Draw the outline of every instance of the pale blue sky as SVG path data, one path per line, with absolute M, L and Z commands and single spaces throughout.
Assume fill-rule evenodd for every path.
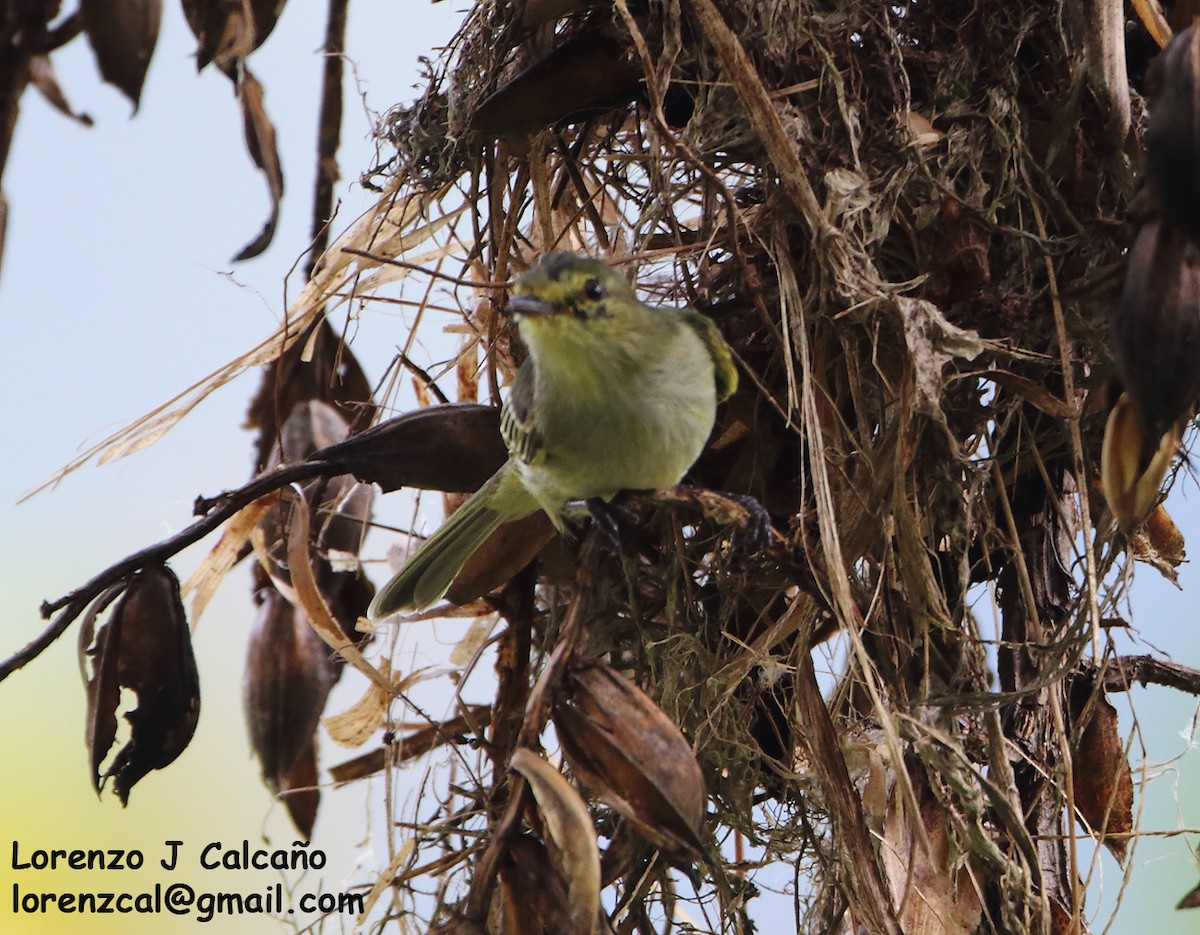
M 0 374 L 0 398 L 9 399 L 10 439 L 0 463 L 0 653 L 5 655 L 41 629 L 37 605 L 75 586 L 112 561 L 189 523 L 192 498 L 241 483 L 249 471 L 251 435 L 239 429 L 256 373 L 217 393 L 155 447 L 102 468 L 87 466 L 54 490 L 17 507 L 14 501 L 85 445 L 151 408 L 269 334 L 284 310 L 284 278 L 307 242 L 323 20 L 322 4 L 292 2 L 274 34 L 252 60 L 280 139 L 288 186 L 276 241 L 263 257 L 233 267 L 229 260 L 258 231 L 268 209 L 264 183 L 245 153 L 241 125 L 228 80 L 214 72 L 195 74 L 191 39 L 176 4 L 167 3 L 162 34 L 137 117 L 116 90 L 99 84 L 89 50 L 81 38 L 54 58 L 73 105 L 97 119 L 91 130 L 67 121 L 33 94 L 26 95 L 5 182 L 10 208 L 7 248 L 0 283 L 0 319 L 8 350 Z M 245 740 L 240 706 L 242 649 L 253 617 L 243 571 L 232 576 L 195 635 L 204 693 L 200 732 L 180 762 L 139 784 L 125 813 L 110 796 L 97 803 L 88 786 L 83 741 L 83 694 L 74 662 L 74 630 L 42 659 L 0 686 L 0 787 L 5 790 L 0 825 L 33 847 L 121 846 L 124 841 L 267 836 L 289 844 L 291 831 L 259 785 Z M 368 105 L 377 112 L 413 96 L 417 58 L 450 37 L 459 16 L 452 3 L 354 1 L 349 46 Z M 1170 909 L 1199 876 L 1183 838 L 1145 840 L 1116 931 L 1195 932 L 1198 917 Z M 1200 577 L 1186 564 L 1180 593 L 1143 567 L 1133 587 L 1134 620 L 1149 640 L 1184 662 L 1200 666 L 1200 621 L 1196 612 Z M 336 888 L 358 852 L 364 800 L 378 813 L 381 789 L 327 794 L 315 841 L 339 861 L 325 888 Z M 1180 754 L 1193 707 L 1190 700 L 1161 689 L 1137 693 L 1136 708 L 1156 762 Z M 1154 783 L 1142 824 L 1162 830 L 1200 823 L 1200 758 L 1194 752 L 1174 767 L 1181 774 L 1177 804 L 1170 774 Z M 370 198 L 351 182 L 375 158 L 364 108 L 350 100 L 343 135 L 342 229 Z M 380 309 L 367 312 L 355 348 L 373 380 L 380 376 L 401 336 L 396 317 Z M 65 918 L 69 932 L 194 931 L 195 923 L 150 917 L 144 930 L 112 920 Z M 1169 504 L 1196 550 L 1200 547 L 1200 496 L 1187 478 Z M 0 899 L 0 934 L 33 929 L 14 922 Z M 1107 858 L 1104 905 L 1111 905 L 1119 880 Z M 448 646 L 421 647 L 421 663 L 437 662 Z M 185 576 L 202 554 L 193 549 L 176 566 Z M 0 894 L 8 880 L 7 853 L 0 855 Z M 274 931 L 261 918 L 236 931 Z M 325 746 L 324 764 L 348 757 Z M 243 889 L 274 881 L 251 876 Z

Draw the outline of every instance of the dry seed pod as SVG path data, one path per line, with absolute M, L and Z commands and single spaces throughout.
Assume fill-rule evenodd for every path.
M 98 793 L 111 776 L 117 796 L 126 805 L 131 788 L 149 772 L 170 765 L 189 744 L 197 723 L 200 703 L 198 675 L 178 580 L 166 566 L 149 566 L 98 598 L 84 617 L 79 639 L 79 657 L 86 684 L 87 710 L 86 735 L 93 784 Z M 128 737 L 102 774 L 101 768 L 117 738 L 117 714 L 124 707 L 123 694 L 135 696 L 136 706 L 122 714 L 129 727 Z M 120 594 L 107 620 L 100 624 L 96 617 Z
M 553 843 L 556 849 L 557 870 L 567 884 L 571 925 L 561 935 L 593 935 L 600 908 L 600 864 L 595 831 L 586 805 L 580 795 L 554 767 L 529 749 L 519 747 L 510 758 L 510 767 L 526 778 L 548 833 L 548 841 Z
M 1162 214 L 1169 221 L 1185 230 L 1196 242 L 1200 243 L 1200 34 L 1193 25 L 1178 34 L 1154 61 L 1148 79 L 1152 103 L 1150 119 L 1146 134 L 1147 172 L 1161 203 Z
M 1138 528 L 1154 509 L 1159 500 L 1161 485 L 1179 444 L 1178 428 L 1174 426 L 1160 438 L 1153 439 L 1146 435 L 1134 413 L 1134 409 L 1128 393 L 1123 393 L 1109 415 L 1103 441 L 1101 465 L 1101 485 L 1110 509 L 1123 530 L 1129 534 Z
M 1113 322 L 1113 347 L 1119 375 L 1131 399 L 1138 419 L 1147 436 L 1155 441 L 1163 437 L 1181 418 L 1190 415 L 1200 393 L 1200 262 L 1200 250 L 1179 228 L 1158 220 L 1143 225 L 1131 251 L 1123 292 Z
M 676 857 L 696 857 L 703 849 L 699 836 L 707 794 L 700 769 L 690 746 L 677 726 L 636 686 L 602 663 L 590 662 L 575 666 L 567 677 L 567 691 L 555 704 L 553 717 L 563 750 L 576 774 L 651 841 Z

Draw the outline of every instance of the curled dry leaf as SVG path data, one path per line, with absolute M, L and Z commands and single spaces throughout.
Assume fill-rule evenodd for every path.
M 121 90 L 137 109 L 145 77 L 156 45 L 161 17 L 162 0 L 81 0 L 80 11 L 83 27 L 96 58 L 103 79 Z
M 265 93 L 262 85 L 247 68 L 242 67 L 238 84 L 238 96 L 242 109 L 247 146 L 254 163 L 263 173 L 267 182 L 271 205 L 269 216 L 259 234 L 233 258 L 236 262 L 260 255 L 272 241 L 278 220 L 280 203 L 283 195 L 284 182 L 274 126 L 267 114 L 264 102 Z
M 1102 688 L 1097 688 L 1091 679 L 1077 676 L 1070 688 L 1071 719 L 1077 724 L 1085 718 L 1082 728 L 1077 734 L 1071 753 L 1075 767 L 1072 774 L 1075 807 L 1090 828 L 1117 859 L 1123 863 L 1127 852 L 1127 838 L 1132 830 L 1133 786 L 1131 770 L 1118 730 L 1117 711 L 1108 701 Z
M 706 791 L 703 776 L 690 746 L 680 730 L 644 692 L 604 663 L 589 662 L 573 666 L 566 677 L 564 691 L 554 704 L 553 717 L 563 750 L 576 773 L 652 842 L 676 858 L 696 858 L 704 849 L 699 837 L 705 809 Z
M 977 931 L 982 915 L 982 905 L 974 883 L 971 868 L 963 865 L 948 835 L 944 810 L 933 800 L 922 801 L 918 815 L 914 816 L 899 801 L 893 787 L 887 797 L 886 814 L 882 822 L 881 839 L 888 843 L 880 849 L 880 855 L 902 932 L 906 935 L 947 935 Z M 919 835 L 910 824 L 917 820 L 923 826 Z M 928 851 L 921 841 L 928 842 Z
M 29 60 L 29 81 L 42 95 L 51 106 L 66 116 L 86 126 L 93 126 L 93 120 L 88 114 L 75 111 L 71 106 L 59 82 L 53 65 L 48 55 L 35 55 Z
M 392 687 L 387 678 L 364 658 L 354 639 L 348 635 L 345 622 L 334 615 L 319 589 L 313 569 L 313 558 L 309 545 L 309 515 L 303 500 L 297 497 L 293 500 L 297 507 L 293 512 L 287 543 L 288 562 L 297 600 L 316 633 L 348 663 L 386 691 L 391 691 Z
M 1161 502 L 1152 511 L 1141 528 L 1130 537 L 1128 549 L 1132 558 L 1150 565 L 1160 572 L 1165 578 L 1178 587 L 1179 583 L 1176 569 L 1186 559 L 1185 541 L 1183 535 Z
M 1154 220 L 1141 228 L 1130 254 L 1123 291 L 1113 319 L 1113 347 L 1118 373 L 1133 403 L 1141 427 L 1149 438 L 1159 439 L 1192 411 L 1200 394 L 1200 367 L 1194 365 L 1200 353 L 1200 250 L 1180 227 Z
M 168 766 L 187 747 L 197 724 L 200 705 L 198 675 L 177 578 L 166 566 L 151 566 L 133 575 L 122 585 L 103 594 L 89 609 L 81 626 L 79 652 L 87 699 L 86 738 L 93 784 L 99 793 L 106 779 L 112 776 L 116 793 L 124 805 L 133 786 L 150 771 Z M 131 735 L 102 773 L 101 768 L 117 736 L 117 713 L 125 691 L 134 696 L 136 707 L 124 713 Z M 116 598 L 116 603 L 106 621 L 98 623 L 98 615 Z
M 244 704 L 252 747 L 258 757 L 265 783 L 276 794 L 284 790 L 304 751 L 310 747 L 329 693 L 340 675 L 341 667 L 326 644 L 316 634 L 305 616 L 271 587 L 260 590 L 262 601 L 251 637 L 244 684 Z
M 1197 110 L 1200 106 L 1200 32 L 1192 25 L 1176 35 L 1152 63 L 1146 80 L 1151 100 L 1150 117 L 1145 136 L 1147 175 L 1159 197 L 1161 214 L 1169 223 L 1182 229 L 1195 241 L 1200 242 L 1200 125 Z
M 362 745 L 382 724 L 390 703 L 391 693 L 386 691 L 377 683 L 371 683 L 361 698 L 352 706 L 339 714 L 329 716 L 323 719 L 323 723 L 330 737 L 339 745 L 345 747 L 357 747 Z M 381 672 L 385 678 L 390 676 L 390 666 L 386 658 L 381 664 Z
M 600 908 L 600 865 L 596 836 L 587 807 L 580 795 L 560 773 L 540 756 L 525 748 L 519 748 L 512 755 L 510 765 L 526 779 L 537 803 L 539 811 L 558 854 L 558 870 L 566 881 L 570 900 L 571 927 L 563 931 L 571 935 L 592 935 Z

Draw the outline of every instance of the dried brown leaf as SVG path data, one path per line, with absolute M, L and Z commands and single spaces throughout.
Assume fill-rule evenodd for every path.
M 80 0 L 80 16 L 103 78 L 123 92 L 137 110 L 144 81 L 157 41 L 162 9 L 162 0 Z
M 263 173 L 266 179 L 271 203 L 271 210 L 262 231 L 234 257 L 235 261 L 245 260 L 261 254 L 271 242 L 277 225 L 284 184 L 283 174 L 278 152 L 275 130 L 265 110 L 263 86 L 246 67 L 242 67 L 238 84 L 238 96 L 242 108 L 247 146 L 254 163 Z
M 678 858 L 696 858 L 704 849 L 699 837 L 706 801 L 704 780 L 692 749 L 680 730 L 642 690 L 603 663 L 591 662 L 574 666 L 568 673 L 565 690 L 554 706 L 553 717 L 565 754 L 578 775 L 652 842 Z
M 885 845 L 880 848 L 881 859 L 898 913 L 901 930 L 907 935 L 956 935 L 977 930 L 982 916 L 982 906 L 968 868 L 960 866 L 954 855 L 946 826 L 946 814 L 934 803 L 926 800 L 917 819 L 923 824 L 923 837 L 932 848 L 926 852 L 907 823 L 912 820 L 892 795 L 880 835 Z
M 197 56 L 198 68 L 202 69 L 211 62 L 230 74 L 246 57 L 263 43 L 272 31 L 283 8 L 285 0 L 252 0 L 248 3 L 237 0 L 183 0 L 182 4 L 186 19 L 198 43 Z
M 1177 910 L 1193 908 L 1200 908 L 1200 883 L 1182 898 L 1176 905 Z
M 301 499 L 297 497 L 288 538 L 288 561 L 293 586 L 300 605 L 317 634 L 346 661 L 386 691 L 393 689 L 387 678 L 364 658 L 353 639 L 347 636 L 344 628 L 334 616 L 319 589 L 313 571 L 313 560 L 309 546 L 309 517 Z
M 93 784 L 98 793 L 108 777 L 114 778 L 114 790 L 124 805 L 133 786 L 150 771 L 168 766 L 186 748 L 194 732 L 199 714 L 199 682 L 177 577 L 166 567 L 152 566 L 135 574 L 121 586 L 99 597 L 82 621 L 79 650 L 88 704 L 86 736 Z M 132 693 L 137 706 L 123 715 L 130 726 L 130 736 L 102 774 L 100 770 L 116 738 L 117 714 L 123 692 Z M 97 627 L 97 616 L 120 594 L 107 620 Z
M 1151 565 L 1173 584 L 1179 587 L 1177 568 L 1186 559 L 1185 542 L 1182 534 L 1166 510 L 1163 504 L 1159 503 L 1148 516 L 1144 525 L 1130 536 L 1128 550 L 1131 557 L 1138 561 Z
M 48 55 L 35 55 L 30 59 L 29 70 L 29 82 L 39 91 L 51 106 L 66 116 L 86 126 L 93 126 L 93 119 L 85 113 L 75 111 L 71 106 L 59 82 L 54 68 Z

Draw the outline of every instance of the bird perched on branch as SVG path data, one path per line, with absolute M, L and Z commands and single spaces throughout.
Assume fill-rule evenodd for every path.
M 543 510 L 561 532 L 563 509 L 572 501 L 606 502 L 623 490 L 654 490 L 677 484 L 704 448 L 714 422 L 716 405 L 734 392 L 738 379 L 729 348 L 712 322 L 694 310 L 649 307 L 638 300 L 631 286 L 603 261 L 555 251 L 518 279 L 508 305 L 530 354 L 519 371 L 501 415 L 501 432 L 510 455 L 508 461 L 428 538 L 375 597 L 368 612 L 371 619 L 426 607 L 443 596 L 466 561 L 501 524 Z

